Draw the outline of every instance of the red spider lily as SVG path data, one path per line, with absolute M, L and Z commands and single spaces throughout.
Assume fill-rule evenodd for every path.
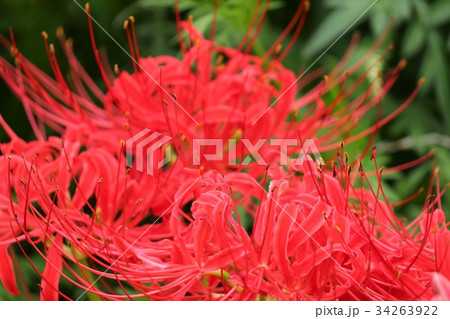
M 436 272 L 433 276 L 433 289 L 434 295 L 433 299 L 435 300 L 444 301 L 449 301 L 450 299 L 450 283 L 448 279 L 444 276 Z
M 109 133 L 102 147 L 109 147 L 115 153 L 120 140 L 126 140 L 146 128 L 171 136 L 174 150 L 184 165 L 192 165 L 192 142 L 193 138 L 221 139 L 225 142 L 234 138 L 238 143 L 225 149 L 225 158 L 237 158 L 240 163 L 249 153 L 240 141 L 245 137 L 254 146 L 259 139 L 269 139 L 274 137 L 297 139 L 299 133 L 304 138 L 314 138 L 320 150 L 335 150 L 342 139 L 351 142 L 374 133 L 408 106 L 418 90 L 414 90 L 410 98 L 393 113 L 355 136 L 351 136 L 359 119 L 371 109 L 377 106 L 396 81 L 400 71 L 406 64 L 403 60 L 383 78 L 375 78 L 362 96 L 354 96 L 353 92 L 365 82 L 370 71 L 380 63 L 388 52 L 390 47 L 360 76 L 351 83 L 350 76 L 357 72 L 383 43 L 387 31 L 368 53 L 355 64 L 343 71 L 357 43 L 355 38 L 345 56 L 332 72 L 306 93 L 301 92 L 302 88 L 316 77 L 318 73 L 297 83 L 295 74 L 282 66 L 281 61 L 289 50 L 290 44 L 282 54 L 278 45 L 285 36 L 284 32 L 263 58 L 247 54 L 251 45 L 244 51 L 220 46 L 213 41 L 205 39 L 192 25 L 192 21 L 178 23 L 179 32 L 187 32 L 188 44 L 182 41 L 183 57 L 179 59 L 168 56 L 141 58 L 134 34 L 134 18 L 129 18 L 124 25 L 130 40 L 130 53 L 133 58 L 134 73 L 122 72 L 115 66 L 116 78 L 112 78 L 114 73 L 100 58 L 95 42 L 91 18 L 89 22 L 91 39 L 96 59 L 108 91 L 105 95 L 95 84 L 73 53 L 71 41 L 65 39 L 64 32 L 60 28 L 57 33 L 71 68 L 71 76 L 74 86 L 72 91 L 61 74 L 53 45 L 47 46 L 47 34 L 43 33 L 54 79 L 45 74 L 20 54 L 11 35 L 11 45 L 6 39 L 0 38 L 4 45 L 11 48 L 18 66 L 14 67 L 0 57 L 0 75 L 23 102 L 36 136 L 41 139 L 45 138 L 42 121 L 61 134 L 67 127 L 83 125 L 93 134 L 99 131 Z M 260 153 L 267 163 L 275 161 L 279 151 L 276 146 L 262 145 Z M 309 3 L 303 0 L 287 31 L 297 22 L 300 31 Z M 201 164 L 221 171 L 230 167 L 228 161 L 216 162 L 205 162 Z M 264 167 L 251 165 L 246 167 L 256 179 L 264 173 Z M 339 92 L 330 103 L 324 102 L 332 89 Z M 94 95 L 102 103 L 103 108 L 96 107 L 90 95 Z M 384 84 L 378 89 L 374 88 L 381 80 Z M 298 148 L 289 148 L 290 153 L 298 152 Z M 232 169 L 243 169 L 244 165 Z
M 176 202 L 164 211 L 160 222 L 149 228 L 149 224 L 139 225 L 143 214 L 126 213 L 132 202 L 122 202 L 130 192 L 123 184 L 116 188 L 126 172 L 122 171 L 117 175 L 104 173 L 105 178 L 93 188 L 82 182 L 84 173 L 96 174 L 96 165 L 110 160 L 108 167 L 117 167 L 119 160 L 106 154 L 96 156 L 100 150 L 76 151 L 77 141 L 71 141 L 68 136 L 59 157 L 43 164 L 36 157 L 32 163 L 23 161 L 16 167 L 26 173 L 27 182 L 12 187 L 15 193 L 26 195 L 29 212 L 29 227 L 24 226 L 25 221 L 15 218 L 17 229 L 47 262 L 42 278 L 42 299 L 57 299 L 60 277 L 102 298 L 115 300 L 147 297 L 153 300 L 268 299 L 291 300 L 404 300 L 431 299 L 432 272 L 438 271 L 447 277 L 449 266 L 447 256 L 449 233 L 442 210 L 438 208 L 443 191 L 437 190 L 438 196 L 428 202 L 422 214 L 408 225 L 404 225 L 393 213 L 392 208 L 377 197 L 383 193 L 381 188 L 365 190 L 353 187 L 348 163 L 330 173 L 315 169 L 309 161 L 302 167 L 303 179 L 287 174 L 271 181 L 267 195 L 255 180 L 245 173 L 229 173 L 225 176 L 215 173 L 184 170 L 184 182 L 178 190 L 174 189 Z M 255 217 L 252 233 L 243 228 L 237 212 L 241 207 Z M 55 189 L 47 193 L 38 184 L 46 180 L 55 182 Z M 34 189 L 42 194 L 35 200 L 24 189 Z M 110 288 L 112 280 L 117 282 L 124 293 L 118 293 Z M 260 205 L 255 205 L 250 196 L 244 194 L 260 194 Z M 113 198 L 119 198 L 116 208 L 107 212 Z M 360 169 L 360 181 L 367 181 L 366 173 Z M 136 196 L 148 194 L 149 189 L 141 188 Z M 74 191 L 68 182 L 72 179 L 77 182 Z M 76 162 L 85 164 L 79 173 Z M 103 277 L 95 284 L 93 275 Z M 47 165 L 57 167 L 55 171 L 47 169 Z M 44 244 L 44 251 L 40 252 L 39 243 Z M 192 202 L 189 211 L 183 207 Z
M 450 234 L 439 202 L 444 193 L 437 184 L 434 198 L 430 187 L 423 213 L 406 225 L 396 217 L 381 188 L 381 172 L 374 171 L 379 183 L 375 189 L 368 183 L 367 174 L 357 162 L 350 165 L 339 143 L 343 140 L 349 142 L 374 133 L 408 106 L 419 88 L 396 111 L 364 131 L 352 136 L 356 123 L 351 119 L 361 117 L 376 106 L 396 81 L 404 61 L 388 73 L 379 91 L 371 84 L 362 96 L 352 98 L 352 92 L 363 84 L 369 71 L 350 84 L 349 76 L 357 71 L 383 43 L 383 36 L 364 58 L 344 72 L 344 67 L 356 44 L 352 43 L 347 54 L 331 73 L 308 92 L 298 97 L 301 88 L 294 84 L 296 76 L 280 64 L 290 45 L 282 53 L 278 45 L 286 35 L 285 31 L 263 58 L 248 54 L 256 36 L 248 34 L 238 49 L 220 47 L 213 40 L 207 40 L 193 28 L 192 22 L 176 21 L 180 34 L 187 33 L 188 41 L 181 41 L 182 59 L 170 57 L 141 58 L 134 34 L 134 19 L 130 18 L 124 25 L 130 40 L 130 53 L 133 57 L 134 74 L 116 71 L 117 78 L 99 57 L 90 20 L 89 25 L 95 56 L 107 88 L 106 94 L 100 91 L 76 58 L 62 30 L 57 33 L 69 62 L 74 88 L 70 88 L 61 74 L 53 46 L 46 45 L 55 79 L 45 74 L 20 54 L 11 34 L 11 45 L 4 37 L 0 39 L 10 49 L 17 63 L 15 67 L 0 57 L 0 74 L 23 103 L 38 141 L 28 143 L 19 139 L 0 116 L 0 121 L 12 142 L 2 145 L 0 197 L 0 279 L 11 294 L 18 293 L 7 247 L 15 242 L 41 278 L 41 300 L 72 299 L 58 288 L 61 280 L 105 300 L 148 298 L 152 300 L 406 300 L 431 299 L 433 272 L 449 278 L 450 270 L 447 256 Z M 204 162 L 201 168 L 192 167 L 189 149 L 194 138 L 247 138 L 251 141 L 275 136 L 285 138 L 314 137 L 322 151 L 335 149 L 338 162 L 330 169 L 307 161 L 302 167 L 289 166 L 286 171 L 275 161 L 276 151 L 267 147 L 260 151 L 271 165 L 267 168 L 252 164 L 232 170 L 226 162 Z M 171 136 L 178 159 L 152 177 L 125 166 L 124 141 L 146 127 Z M 303 0 L 287 32 L 297 24 L 294 40 L 302 26 L 309 3 Z M 31 246 L 47 262 L 43 272 L 33 264 L 24 243 Z M 245 228 L 240 216 L 243 211 L 253 219 L 252 229 Z M 46 138 L 44 124 L 55 130 L 61 137 Z M 326 94 L 335 88 L 339 93 L 330 104 L 325 102 Z M 248 153 L 238 145 L 235 153 L 242 159 Z M 86 88 L 102 103 L 102 108 L 96 106 Z M 300 121 L 297 113 L 307 109 Z M 255 17 L 251 24 L 261 28 Z

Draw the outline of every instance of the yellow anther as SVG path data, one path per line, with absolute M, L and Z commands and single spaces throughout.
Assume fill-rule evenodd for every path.
M 305 4 L 305 11 L 309 11 L 310 9 L 310 1 L 306 1 Z
M 56 31 L 56 35 L 57 37 L 61 37 L 64 36 L 64 28 L 62 26 L 58 26 L 60 27 L 57 27 Z
M 68 47 L 72 47 L 73 45 L 73 39 L 72 38 L 68 38 L 65 43 Z
M 275 50 L 275 54 L 277 54 L 277 55 L 281 52 L 282 48 L 282 44 L 281 43 L 277 45 Z
M 427 80 L 423 77 L 421 77 L 418 82 L 418 86 L 422 86 L 426 81 Z

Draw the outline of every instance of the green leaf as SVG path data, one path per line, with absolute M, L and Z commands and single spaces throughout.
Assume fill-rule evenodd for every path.
M 418 53 L 421 48 L 423 48 L 426 33 L 424 27 L 420 23 L 416 23 L 407 29 L 406 33 L 404 37 L 402 51 L 406 57 L 410 57 Z
M 430 10 L 428 5 L 425 1 L 421 0 L 413 0 L 414 4 L 416 8 L 416 11 L 420 21 L 424 23 L 424 24 L 429 21 L 429 12 Z
M 429 17 L 430 22 L 433 27 L 438 27 L 442 25 L 450 22 L 450 1 L 446 0 L 441 0 L 433 5 L 430 10 Z
M 170 7 L 174 6 L 174 0 L 139 0 L 138 2 L 137 0 L 137 5 L 141 6 L 142 7 Z
M 450 85 L 450 81 L 448 75 L 448 66 L 447 59 L 444 54 L 445 50 L 444 43 L 438 32 L 436 31 L 429 34 L 429 46 L 431 51 L 431 55 L 434 62 L 436 82 L 435 83 L 435 89 L 439 105 L 446 124 L 447 132 L 450 132 L 450 109 L 448 106 L 450 99 L 450 95 L 449 91 Z
M 419 190 L 422 185 L 423 181 L 426 180 L 427 175 L 429 172 L 429 166 L 425 165 L 418 167 L 410 172 L 404 174 L 399 182 L 403 185 L 395 188 L 398 189 L 398 195 L 402 198 L 407 198 L 415 193 Z
M 428 93 L 432 89 L 435 82 L 436 82 L 435 74 L 435 62 L 432 55 L 432 50 L 429 44 L 429 41 L 427 41 L 426 49 L 423 56 L 419 74 L 426 79 L 427 82 L 423 86 L 420 91 L 420 95 L 423 96 Z
M 408 20 L 411 18 L 412 10 L 412 1 L 410 0 L 398 0 L 392 1 L 392 0 L 388 2 L 390 6 L 392 14 L 396 17 L 399 21 Z
M 381 35 L 388 25 L 390 20 L 390 18 L 386 11 L 383 9 L 377 8 L 376 10 L 375 7 L 370 15 L 370 19 L 369 20 L 371 27 L 372 30 L 375 35 Z
M 313 34 L 303 49 L 304 56 L 309 57 L 313 57 L 332 44 L 361 14 L 367 7 L 365 1 L 360 1 L 364 4 L 359 3 L 352 7 L 344 7 L 340 10 L 334 11 L 324 18 L 321 22 L 317 30 Z M 369 16 L 364 14 L 355 25 L 362 23 Z

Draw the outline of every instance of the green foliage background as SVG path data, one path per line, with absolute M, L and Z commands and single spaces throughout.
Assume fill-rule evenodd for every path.
M 369 49 L 394 18 L 395 22 L 388 39 L 396 47 L 380 67 L 382 72 L 396 65 L 400 59 L 407 58 L 408 64 L 395 87 L 383 101 L 383 115 L 389 114 L 399 106 L 413 90 L 419 78 L 423 76 L 428 80 L 410 107 L 391 123 L 379 131 L 375 142 L 379 147 L 379 161 L 382 166 L 390 167 L 413 160 L 435 148 L 436 154 L 433 159 L 413 169 L 385 176 L 384 184 L 389 200 L 395 202 L 414 194 L 419 188 L 428 186 L 433 169 L 439 166 L 441 186 L 450 181 L 450 0 L 379 0 L 313 67 L 331 71 L 344 53 L 354 32 L 359 30 L 361 39 L 353 61 Z M 11 26 L 20 50 L 33 62 L 50 74 L 50 69 L 40 31 L 47 30 L 51 41 L 57 41 L 54 32 L 58 26 L 63 26 L 68 36 L 74 38 L 75 50 L 80 60 L 95 78 L 99 78 L 89 41 L 86 16 L 72 0 L 0 0 L 0 33 L 6 37 Z M 174 16 L 174 0 L 91 0 L 91 11 L 100 24 L 126 48 L 126 38 L 122 28 L 123 21 L 130 15 L 134 15 L 137 21 L 138 39 L 143 56 L 164 54 L 179 55 Z M 311 6 L 302 35 L 285 61 L 286 66 L 296 72 L 306 68 L 370 6 L 374 0 L 311 0 Z M 252 17 L 257 0 L 219 0 L 216 40 L 222 45 L 235 46 L 240 42 Z M 287 24 L 298 6 L 299 1 L 289 0 L 273 0 L 271 4 L 269 13 L 252 53 L 260 55 L 272 44 Z M 0 112 L 17 133 L 26 140 L 31 140 L 33 136 L 20 103 L 0 80 Z M 179 0 L 183 18 L 192 13 L 197 28 L 208 36 L 213 16 L 214 0 Z M 129 58 L 97 27 L 96 34 L 98 44 L 107 51 L 111 63 L 118 63 L 122 69 L 132 70 Z M 420 212 L 425 201 L 425 193 L 396 211 L 411 219 Z M 363 140 L 347 147 L 349 154 L 355 158 L 368 140 Z M 24 267 L 24 278 L 34 287 L 38 279 L 30 267 Z M 370 114 L 361 121 L 360 128 L 375 123 L 376 114 Z M 450 202 L 447 195 L 444 199 L 444 209 L 450 218 Z M 0 300 L 11 299 L 0 285 Z M 63 68 L 67 70 L 61 51 L 57 51 Z M 5 133 L 0 130 L 0 142 L 7 141 Z M 8 50 L 1 48 L 2 57 L 9 57 Z M 31 298 L 38 298 L 38 291 L 30 291 Z M 365 161 L 365 169 L 371 169 L 371 162 Z M 28 264 L 18 256 L 20 264 Z M 18 299 L 26 298 L 22 294 Z

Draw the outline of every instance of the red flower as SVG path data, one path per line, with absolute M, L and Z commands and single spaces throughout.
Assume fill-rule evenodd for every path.
M 449 301 L 450 299 L 450 283 L 448 279 L 442 275 L 438 273 L 434 273 L 433 276 L 433 291 L 434 295 L 433 299 L 435 300 L 444 301 Z
M 380 106 L 381 100 L 394 84 L 406 62 L 402 61 L 381 80 L 381 75 L 373 80 L 362 96 L 355 96 L 354 91 L 364 84 L 371 69 L 377 66 L 389 51 L 390 47 L 356 81 L 350 81 L 350 77 L 365 64 L 383 43 L 386 34 L 382 36 L 370 51 L 354 65 L 344 71 L 344 67 L 356 46 L 356 40 L 352 42 L 346 55 L 330 74 L 307 92 L 302 92 L 305 86 L 321 75 L 315 72 L 297 82 L 297 76 L 280 63 L 288 48 L 282 55 L 273 48 L 263 58 L 248 54 L 249 49 L 243 51 L 219 46 L 211 40 L 207 40 L 192 26 L 192 22 L 178 22 L 179 30 L 188 34 L 188 44 L 183 43 L 183 57 L 179 59 L 169 56 L 141 58 L 138 52 L 137 44 L 130 40 L 130 51 L 133 56 L 134 73 L 122 72 L 117 66 L 113 69 L 119 76 L 112 78 L 114 72 L 100 60 L 95 43 L 91 20 L 89 21 L 94 52 L 108 91 L 105 95 L 94 83 L 73 53 L 71 41 L 65 39 L 64 32 L 60 28 L 57 33 L 70 65 L 74 86 L 72 91 L 61 75 L 53 45 L 47 48 L 55 79 L 50 78 L 20 54 L 13 40 L 11 45 L 5 38 L 0 38 L 4 45 L 10 47 L 19 65 L 18 69 L 0 57 L 0 74 L 16 95 L 23 101 L 36 136 L 41 140 L 45 138 L 43 126 L 37 124 L 35 117 L 60 133 L 71 127 L 82 127 L 90 133 L 86 138 L 95 139 L 102 134 L 102 147 L 116 153 L 120 140 L 126 140 L 146 128 L 172 137 L 171 143 L 178 158 L 183 164 L 192 167 L 192 141 L 196 138 L 220 139 L 227 145 L 229 139 L 237 139 L 237 145 L 224 148 L 224 160 L 219 162 L 203 161 L 201 165 L 221 171 L 230 169 L 229 158 L 236 158 L 240 164 L 249 153 L 241 141 L 245 138 L 254 146 L 260 139 L 281 138 L 313 138 L 321 151 L 336 149 L 342 140 L 348 143 L 374 133 L 407 107 L 417 93 L 418 87 L 412 94 L 396 111 L 355 136 L 351 136 L 360 118 L 373 108 Z M 278 160 L 280 151 L 278 146 L 263 145 L 259 152 L 268 164 Z M 264 173 L 265 167 L 256 165 L 241 165 L 232 169 L 246 168 L 256 179 Z M 309 6 L 302 1 L 294 21 L 299 21 L 299 29 L 303 24 L 301 19 Z M 327 97 L 332 90 L 339 92 L 330 103 Z M 103 108 L 96 107 L 90 95 L 100 100 Z M 298 153 L 300 146 L 288 148 L 290 154 Z M 134 22 L 134 18 L 125 22 L 127 31 Z M 381 88 L 375 89 L 375 83 L 383 82 Z M 47 44 L 47 33 L 43 36 Z M 345 107 L 338 106 L 345 101 Z

